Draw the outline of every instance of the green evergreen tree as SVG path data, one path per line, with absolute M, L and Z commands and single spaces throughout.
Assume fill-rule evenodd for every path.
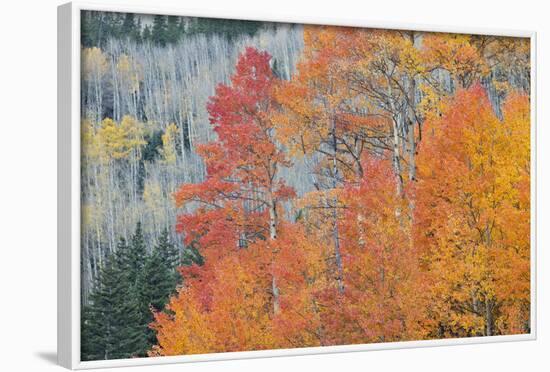
M 269 23 L 254 21 L 234 20 L 203 18 L 192 18 L 172 16 L 154 15 L 153 24 L 142 27 L 140 18 L 131 13 L 121 13 L 90 11 L 83 11 L 81 25 L 81 41 L 83 46 L 87 47 L 96 46 L 102 48 L 109 38 L 122 39 L 129 38 L 138 42 L 151 42 L 161 46 L 176 43 L 184 36 L 190 34 L 204 34 L 209 35 L 216 34 L 230 39 L 245 35 L 253 36 L 261 27 L 269 27 Z
M 123 270 L 119 265 L 118 255 L 111 254 L 107 259 L 99 274 L 98 278 L 90 297 L 90 305 L 86 308 L 82 315 L 82 360 L 108 359 L 115 358 L 120 351 L 118 347 L 117 333 L 124 326 L 123 322 L 117 315 L 117 308 L 121 307 L 125 300 L 126 287 L 129 284 L 123 280 Z M 119 243 L 117 253 L 124 250 L 126 243 L 122 238 Z
M 176 269 L 179 264 L 179 254 L 175 245 L 170 242 L 168 229 L 164 229 L 159 238 L 157 244 L 150 255 L 146 259 L 138 284 L 140 291 L 141 300 L 145 323 L 150 324 L 153 320 L 152 310 L 159 311 L 163 310 L 170 297 L 175 291 L 176 287 L 179 282 L 181 277 Z M 151 346 L 157 343 L 156 336 L 153 330 L 148 329 L 148 341 Z
M 114 354 L 114 358 L 120 358 L 143 357 L 147 356 L 147 350 L 149 350 L 151 345 L 147 342 L 148 334 L 148 323 L 144 322 L 142 307 L 138 289 L 136 285 L 131 285 L 127 290 L 124 300 L 115 310 L 115 317 L 120 323 L 120 327 L 116 335 L 117 347 Z
M 125 37 L 134 40 L 138 40 L 139 34 L 138 24 L 133 13 L 125 13 L 121 27 L 121 37 Z M 139 23 L 139 18 L 138 21 Z
M 166 16 L 159 15 L 155 15 L 153 21 L 153 25 L 151 33 L 151 38 L 153 42 L 162 46 L 166 45 L 168 38 L 167 31 L 168 29 Z
M 113 359 L 145 356 L 148 349 L 146 329 L 147 325 L 143 321 L 142 312 L 139 295 L 137 288 L 137 281 L 142 269 L 145 258 L 146 252 L 141 226 L 139 221 L 129 246 L 122 237 L 114 255 L 116 264 L 116 275 L 118 279 L 117 283 L 111 284 L 116 290 L 114 291 L 116 303 L 113 308 L 116 327 L 116 332 L 114 338 L 116 348 L 111 354 Z
M 140 292 L 142 302 L 149 311 L 151 306 L 156 310 L 162 310 L 167 302 L 168 299 L 174 290 L 175 284 L 172 272 L 168 266 L 163 260 L 157 248 L 155 249 L 151 255 L 147 257 L 146 262 L 140 276 L 140 280 L 137 282 L 141 285 Z
M 92 312 L 92 305 L 83 305 L 81 309 L 81 360 L 89 360 L 93 359 L 93 356 L 98 354 L 97 351 L 97 344 L 93 343 L 92 340 L 94 336 L 94 332 L 95 330 L 92 326 L 93 319 Z
M 170 240 L 168 230 L 164 229 L 151 253 L 147 254 L 141 223 L 138 222 L 129 244 L 121 237 L 114 252 L 107 257 L 90 296 L 90 304 L 82 309 L 82 343 L 81 354 L 82 360 L 116 359 L 146 356 L 151 347 L 157 343 L 156 335 L 148 326 L 153 320 L 153 310 L 162 311 L 181 280 L 177 267 L 183 263 L 176 247 Z M 189 247 L 186 258 L 190 263 L 202 263 L 202 258 L 196 249 Z
M 148 256 L 138 281 L 138 287 L 140 302 L 142 321 L 145 326 L 144 330 L 145 332 L 149 348 L 157 343 L 156 336 L 153 330 L 149 329 L 148 326 L 153 320 L 153 310 L 158 311 L 163 310 L 175 288 L 175 278 L 172 272 L 162 258 L 159 251 L 155 248 L 151 255 Z
M 168 16 L 167 20 L 166 33 L 166 42 L 172 44 L 177 43 L 181 37 L 179 24 L 178 19 L 179 21 L 179 17 L 175 16 Z
M 180 256 L 177 248 L 170 240 L 169 236 L 169 232 L 166 227 L 161 233 L 158 239 L 158 242 L 156 248 L 163 261 L 167 264 L 169 270 L 175 270 L 180 264 Z
M 107 258 L 104 266 L 101 270 L 95 286 L 90 296 L 90 305 L 85 308 L 82 314 L 82 347 L 81 352 L 83 360 L 114 359 L 127 358 L 145 355 L 150 346 L 147 342 L 147 326 L 143 321 L 143 316 L 135 281 L 132 277 L 138 275 L 134 270 L 132 258 L 133 247 L 129 246 L 122 237 L 117 245 L 117 250 Z M 137 242 L 136 246 L 140 246 L 141 229 L 139 225 L 131 243 Z
M 190 27 L 187 33 L 210 34 L 217 34 L 231 39 L 243 35 L 253 36 L 264 24 L 265 22 L 238 20 L 207 18 L 194 18 Z
M 193 243 L 188 246 L 184 248 L 181 258 L 180 265 L 183 266 L 189 266 L 195 264 L 202 266 L 204 263 L 204 259 L 196 246 L 197 245 Z
M 179 22 L 178 24 L 180 37 L 181 37 L 187 33 L 187 22 L 188 18 L 186 17 L 179 17 Z
M 141 37 L 142 23 L 141 18 L 137 18 L 135 30 L 134 28 L 134 37 L 133 35 L 134 40 L 138 43 L 140 43 L 142 42 Z
M 149 26 L 147 25 L 144 26 L 141 37 L 142 41 L 147 42 L 151 41 L 152 39 L 152 34 Z
M 93 21 L 90 19 L 89 12 L 85 11 L 83 11 L 81 17 L 81 43 L 83 47 L 87 47 L 91 46 L 93 42 L 92 37 L 93 32 L 92 29 L 93 25 Z
M 126 258 L 128 267 L 127 272 L 129 282 L 133 285 L 136 285 L 139 274 L 143 267 L 147 253 L 144 239 L 143 234 L 141 222 L 138 222 L 136 226 L 135 232 L 131 239 L 128 254 Z

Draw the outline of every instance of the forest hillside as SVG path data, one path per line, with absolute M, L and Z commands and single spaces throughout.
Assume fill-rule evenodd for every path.
M 88 360 L 173 355 L 530 333 L 531 327 L 530 251 L 530 88 L 530 47 L 528 39 L 502 37 L 159 16 L 85 12 L 82 33 L 82 358 Z
M 83 300 L 87 302 L 90 288 L 105 257 L 116 250 L 118 237 L 130 238 L 138 221 L 142 222 L 144 238 L 150 248 L 163 230 L 167 229 L 172 240 L 183 254 L 182 239 L 175 235 L 176 206 L 172 195 L 182 183 L 202 181 L 205 175 L 204 164 L 195 152 L 195 145 L 211 141 L 216 138 L 209 123 L 206 105 L 208 98 L 213 95 L 217 84 L 229 81 L 239 54 L 249 45 L 268 50 L 272 56 L 272 67 L 282 79 L 289 79 L 303 47 L 302 26 L 230 22 L 224 29 L 214 20 L 196 20 L 181 18 L 187 29 L 180 22 L 178 17 L 156 16 L 151 26 L 142 26 L 139 16 L 110 13 L 85 12 L 83 28 L 81 103 L 82 112 L 83 166 L 82 181 L 83 211 L 82 252 Z M 312 186 L 307 178 L 301 177 L 298 163 L 288 176 L 298 190 L 308 191 Z

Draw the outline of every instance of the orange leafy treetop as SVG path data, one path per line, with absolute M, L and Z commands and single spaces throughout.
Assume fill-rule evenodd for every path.
M 503 332 L 515 333 L 525 329 L 529 315 L 529 167 L 529 99 L 521 94 L 511 94 L 504 105 L 504 117 L 502 121 L 497 118 L 483 88 L 478 84 L 467 90 L 462 90 L 446 102 L 441 117 L 430 118 L 426 124 L 428 134 L 419 152 L 419 176 L 415 231 L 416 243 L 425 248 L 425 259 L 434 283 L 433 294 L 432 316 L 439 322 L 436 337 L 499 334 Z

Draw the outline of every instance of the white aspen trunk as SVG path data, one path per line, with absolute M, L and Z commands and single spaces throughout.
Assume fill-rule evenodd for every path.
M 365 220 L 365 215 L 360 211 L 359 211 L 356 218 L 359 234 L 358 243 L 361 248 L 364 248 L 366 244 L 365 238 L 366 232 L 362 225 Z
M 96 241 L 98 256 L 99 262 L 99 266 L 103 267 L 103 254 L 101 244 L 101 232 L 100 227 L 98 222 L 96 222 L 96 237 L 97 241 Z M 97 270 L 96 274 L 100 271 L 98 270 Z
M 96 73 L 94 73 L 94 87 L 96 102 L 96 120 L 97 122 L 101 122 L 102 118 L 102 98 L 103 94 L 102 91 L 101 76 L 99 71 L 96 71 Z
M 414 76 L 410 76 L 408 91 L 408 135 L 409 167 L 409 171 L 408 173 L 410 181 L 414 181 L 416 177 L 416 164 L 415 160 L 416 154 L 416 142 L 414 130 L 416 123 L 417 125 L 416 116 L 416 81 Z M 409 35 L 410 42 L 413 47 L 416 48 L 415 32 L 411 31 Z
M 341 259 L 340 244 L 338 224 L 338 214 L 337 210 L 338 204 L 338 200 L 336 196 L 333 199 L 333 230 L 334 248 L 335 260 L 337 268 L 337 283 L 339 293 L 344 293 L 343 273 L 342 258 Z M 337 158 L 337 146 L 336 129 L 336 125 L 334 117 L 331 122 L 332 128 L 332 132 L 333 160 L 332 164 L 333 182 L 333 187 L 334 191 L 338 185 L 337 175 L 338 177 Z
M 277 236 L 277 232 L 276 227 L 277 227 L 278 219 L 276 208 L 276 204 L 271 195 L 270 207 L 269 205 L 270 225 L 270 238 L 271 240 L 275 240 Z
M 408 158 L 409 164 L 408 175 L 409 181 L 414 181 L 416 178 L 416 164 L 415 160 L 416 154 L 416 142 L 414 130 L 416 122 L 415 111 L 413 106 L 414 104 L 416 84 L 412 77 L 411 80 L 409 90 L 409 99 L 410 107 L 409 105 L 408 132 L 407 140 L 408 144 Z
M 355 154 L 354 158 L 355 162 L 355 176 L 357 180 L 362 181 L 364 176 L 364 171 L 363 166 L 361 163 L 362 144 L 362 140 L 356 138 L 355 149 Z M 365 220 L 365 216 L 362 210 L 359 210 L 357 216 L 357 223 L 359 234 L 358 244 L 362 248 L 364 248 L 366 243 L 365 240 L 365 236 L 366 232 L 362 225 Z
M 278 314 L 280 311 L 280 304 L 279 297 L 280 295 L 276 280 L 276 278 L 273 274 L 272 279 L 272 285 L 273 299 L 274 297 L 273 304 L 273 308 L 274 314 Z
M 396 187 L 396 191 L 398 195 L 402 195 L 403 189 L 403 185 L 400 155 L 399 146 L 399 142 L 398 128 L 396 120 L 393 120 L 392 132 L 393 140 L 393 161 L 394 171 L 398 180 Z
M 277 237 L 277 229 L 278 219 L 276 206 L 276 201 L 270 187 L 269 194 L 269 215 L 270 219 L 269 222 L 270 240 L 275 240 Z M 272 284 L 273 302 L 273 306 L 274 314 L 278 314 L 280 310 L 280 303 L 279 298 L 280 294 L 275 275 L 272 275 Z
M 108 212 L 109 220 L 107 221 L 108 225 L 109 237 L 109 253 L 113 253 L 115 245 L 114 240 L 115 240 L 114 235 L 114 204 L 113 199 L 112 192 L 115 188 L 113 177 L 114 167 L 111 161 L 109 163 L 109 185 L 107 189 L 108 199 Z
M 408 178 L 409 182 L 414 182 L 416 179 L 416 145 L 415 130 L 416 120 L 415 101 L 416 83 L 414 77 L 411 76 L 409 84 L 408 95 L 409 106 L 408 109 L 408 118 L 407 122 L 408 128 L 407 134 L 408 150 Z M 415 197 L 413 195 L 408 198 L 408 204 L 409 214 L 412 224 L 412 219 L 414 214 L 415 202 Z M 414 44 L 414 32 L 411 35 L 413 46 Z M 412 239 L 409 240 L 411 248 L 413 244 Z
M 401 196 L 403 192 L 403 183 L 401 165 L 400 147 L 399 130 L 397 112 L 392 98 L 393 96 L 393 91 L 391 85 L 391 81 L 388 77 L 388 90 L 390 106 L 393 115 L 392 120 L 392 136 L 393 162 L 394 172 L 397 178 L 396 191 L 397 195 Z
M 188 111 L 187 117 L 189 118 L 187 119 L 188 125 L 188 140 L 190 148 L 191 149 L 193 149 L 193 143 L 192 139 L 193 129 L 193 113 L 192 111 Z
M 338 202 L 337 198 L 334 198 L 335 207 L 333 209 L 333 216 L 334 220 L 333 231 L 334 246 L 335 252 L 335 258 L 337 269 L 337 281 L 338 290 L 341 294 L 344 292 L 343 271 L 342 261 L 340 249 L 340 244 L 338 224 L 338 217 L 337 213 L 336 204 Z
M 111 64 L 112 68 L 113 93 L 113 119 L 117 122 L 121 121 L 120 120 L 120 111 L 121 113 L 120 104 L 120 92 L 118 79 L 118 75 L 116 71 L 116 64 L 114 60 L 114 56 L 113 55 L 113 60 Z

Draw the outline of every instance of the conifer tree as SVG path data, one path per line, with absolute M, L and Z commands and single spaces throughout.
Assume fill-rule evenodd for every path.
M 143 332 L 146 336 L 149 348 L 157 342 L 154 332 L 147 325 L 153 321 L 152 311 L 162 311 L 170 296 L 175 291 L 175 279 L 173 274 L 160 255 L 158 248 L 155 248 L 153 252 L 148 256 L 138 279 L 137 291 L 139 292 L 139 299 L 142 323 L 145 325 Z
M 131 37 L 134 33 L 136 25 L 135 22 L 133 13 L 125 13 L 121 28 L 121 32 L 123 36 L 127 37 Z
M 104 359 L 105 351 L 105 339 L 106 337 L 104 324 L 100 322 L 100 313 L 98 312 L 99 306 L 93 303 L 89 305 L 83 306 L 81 313 L 81 360 L 86 361 L 91 360 Z
M 184 248 L 181 258 L 179 262 L 181 266 L 190 266 L 194 264 L 201 266 L 204 264 L 204 257 L 200 253 L 195 243 L 192 243 Z
M 175 43 L 179 40 L 180 36 L 179 17 L 173 16 L 168 16 L 166 30 L 166 42 L 171 44 Z
M 87 337 L 82 337 L 82 360 L 108 359 L 115 358 L 122 351 L 118 348 L 117 335 L 120 329 L 124 327 L 124 321 L 117 314 L 117 308 L 121 307 L 124 302 L 124 298 L 128 282 L 123 280 L 124 266 L 121 266 L 122 262 L 121 258 L 127 250 L 127 246 L 125 240 L 121 239 L 117 246 L 117 253 L 109 256 L 106 261 L 105 265 L 101 270 L 93 292 L 91 294 L 91 305 L 87 307 L 83 313 L 82 326 L 82 333 Z
M 168 229 L 165 228 L 162 232 L 158 240 L 157 248 L 158 252 L 162 259 L 167 265 L 170 270 L 175 270 L 178 265 L 180 260 L 178 251 L 174 244 L 170 241 Z
M 123 260 L 127 260 L 128 270 L 127 268 L 128 279 L 131 284 L 134 285 L 136 284 L 139 274 L 143 267 L 147 252 L 143 235 L 141 222 L 138 222 L 136 226 L 135 232 L 131 240 L 131 244 L 130 244 L 127 257 L 122 257 Z
M 101 270 L 97 283 L 91 295 L 91 304 L 83 310 L 82 321 L 82 351 L 82 360 L 114 359 L 144 356 L 149 347 L 147 340 L 147 325 L 144 321 L 143 313 L 134 277 L 140 274 L 141 269 L 135 270 L 136 259 L 142 256 L 138 253 L 142 248 L 145 253 L 145 248 L 140 226 L 138 225 L 130 247 L 122 237 L 117 245 L 117 251 L 108 257 L 104 266 Z
M 153 21 L 153 25 L 151 33 L 151 38 L 154 43 L 158 43 L 162 46 L 165 46 L 167 42 L 167 34 L 168 28 L 166 16 L 159 15 L 155 15 Z
M 151 41 L 152 37 L 152 34 L 149 26 L 147 25 L 145 25 L 144 29 L 143 29 L 141 37 L 144 42 Z
M 131 285 L 128 289 L 123 302 L 115 310 L 115 317 L 120 325 L 115 338 L 117 342 L 114 358 L 129 358 L 131 357 L 146 356 L 146 353 L 150 346 L 147 341 L 147 324 L 144 322 L 142 308 L 138 289 L 135 285 Z

